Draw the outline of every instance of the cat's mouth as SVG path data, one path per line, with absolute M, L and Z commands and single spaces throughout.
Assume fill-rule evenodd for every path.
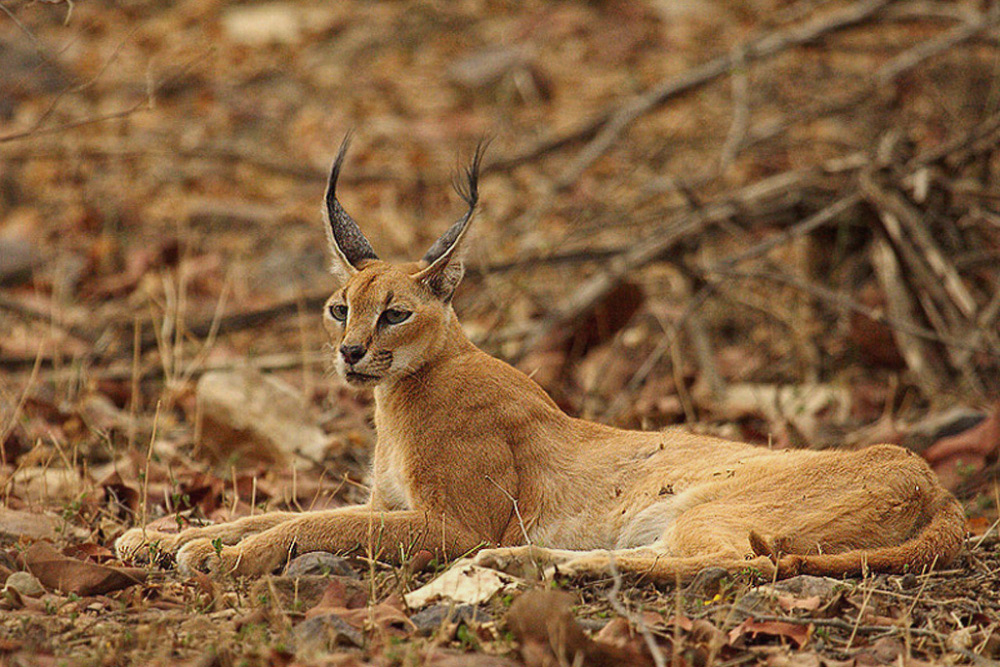
M 355 386 L 368 386 L 377 383 L 381 378 L 378 376 L 352 371 L 347 371 L 345 374 L 345 378 L 348 383 Z

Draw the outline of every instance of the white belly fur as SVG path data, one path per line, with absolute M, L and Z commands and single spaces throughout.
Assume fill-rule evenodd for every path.
M 598 520 L 586 513 L 576 514 L 556 521 L 534 526 L 528 529 L 528 536 L 532 544 L 559 549 L 581 550 L 600 549 L 628 549 L 666 542 L 663 538 L 681 512 L 697 502 L 697 497 L 688 492 L 658 500 L 631 516 L 602 518 Z M 615 518 L 622 520 L 621 527 L 617 532 L 606 530 L 615 524 Z

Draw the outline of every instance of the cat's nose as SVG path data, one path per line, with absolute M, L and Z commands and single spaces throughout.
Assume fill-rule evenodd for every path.
M 366 347 L 361 345 L 342 345 L 340 348 L 340 352 L 344 360 L 351 365 L 355 364 L 361 360 L 365 355 L 367 351 Z

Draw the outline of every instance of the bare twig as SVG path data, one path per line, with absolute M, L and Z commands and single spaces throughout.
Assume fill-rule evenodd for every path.
M 805 220 L 779 233 L 774 234 L 757 244 L 745 250 L 726 257 L 716 263 L 716 267 L 730 267 L 749 259 L 763 255 L 775 248 L 806 235 L 831 222 L 844 212 L 849 210 L 861 202 L 863 198 L 856 192 L 852 192 L 839 198 Z
M 740 46 L 734 52 L 735 64 L 732 77 L 733 116 L 727 136 L 720 153 L 719 168 L 723 169 L 733 161 L 741 148 L 748 129 L 750 113 L 749 106 L 749 75 L 744 53 Z
M 0 136 L 0 144 L 22 139 L 28 137 L 55 133 L 84 126 L 127 117 L 137 112 L 151 110 L 155 105 L 155 94 L 161 89 L 169 85 L 183 76 L 206 58 L 207 53 L 200 53 L 185 64 L 178 68 L 174 74 L 157 82 L 150 82 L 144 98 L 127 107 L 120 110 L 48 127 L 41 127 L 37 124 L 27 129 Z M 64 94 L 60 93 L 56 101 Z M 91 81 L 82 86 L 90 85 Z
M 867 0 L 854 3 L 847 9 L 834 15 L 768 34 L 733 51 L 694 68 L 676 77 L 669 77 L 645 93 L 629 100 L 599 123 L 600 130 L 556 180 L 555 187 L 560 190 L 575 182 L 584 171 L 616 142 L 623 131 L 637 119 L 683 93 L 693 90 L 731 71 L 737 66 L 776 55 L 792 47 L 807 44 L 829 34 L 862 23 L 890 4 L 894 0 Z
M 870 258 L 886 298 L 888 313 L 893 320 L 907 324 L 907 327 L 893 327 L 894 338 L 900 352 L 925 395 L 931 396 L 947 384 L 947 378 L 940 366 L 933 350 L 927 346 L 926 342 L 908 331 L 914 326 L 914 304 L 908 288 L 903 282 L 899 264 L 889 244 L 883 238 L 874 238 Z
M 5 447 L 8 437 L 16 426 L 21 412 L 31 393 L 37 380 L 39 370 L 41 365 L 43 344 L 39 344 L 35 357 L 35 362 L 31 374 L 18 402 L 11 413 L 6 424 L 0 423 L 0 465 L 5 464 L 7 460 L 7 453 Z
M 6 310 L 26 319 L 45 323 L 63 331 L 82 341 L 92 345 L 96 342 L 97 336 L 82 327 L 56 320 L 51 314 L 43 312 L 13 299 L 0 294 L 0 309 Z
M 944 634 L 923 628 L 895 626 L 891 625 L 862 625 L 835 618 L 806 618 L 753 614 L 754 619 L 762 621 L 776 621 L 799 625 L 813 625 L 819 627 L 828 627 L 846 631 L 854 631 L 858 634 L 866 635 L 880 633 L 908 633 L 918 636 L 932 637 L 938 639 L 945 639 Z
M 612 587 L 607 593 L 606 598 L 614 611 L 634 624 L 642 636 L 656 667 L 666 667 L 667 662 L 655 639 L 641 615 L 631 613 L 620 600 L 620 596 L 622 585 L 622 578 L 614 558 L 613 552 L 609 552 L 609 564 L 613 582 Z
M 719 267 L 711 267 L 707 272 L 730 278 L 755 279 L 781 283 L 811 295 L 818 299 L 832 303 L 858 313 L 874 321 L 928 340 L 935 341 L 954 348 L 976 351 L 982 351 L 982 346 L 970 344 L 969 341 L 942 334 L 936 331 L 887 316 L 879 310 L 860 303 L 848 295 L 794 277 L 784 272 L 775 270 L 763 271 L 744 271 Z
M 486 474 L 485 479 L 495 486 L 499 490 L 512 502 L 514 511 L 526 544 L 530 546 L 532 542 L 527 531 L 527 529 L 519 509 L 518 500 L 499 484 L 490 476 Z
M 987 12 L 951 29 L 943 34 L 927 40 L 894 58 L 881 68 L 876 76 L 876 80 L 879 84 L 883 84 L 895 78 L 904 71 L 911 69 L 927 59 L 944 52 L 963 42 L 967 41 L 1000 22 L 1000 6 L 993 4 Z

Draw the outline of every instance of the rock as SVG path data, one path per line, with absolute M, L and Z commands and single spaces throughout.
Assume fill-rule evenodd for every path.
M 36 101 L 47 95 L 56 93 L 72 83 L 73 77 L 58 65 L 57 58 L 51 58 L 32 41 L 25 40 L 19 34 L 11 33 L 12 39 L 0 39 L 0 62 L 4 63 L 0 71 L 0 119 L 6 122 L 14 118 L 18 106 L 24 101 Z
M 272 2 L 238 6 L 227 9 L 222 16 L 222 26 L 228 38 L 234 42 L 258 46 L 270 44 L 291 44 L 299 41 L 303 28 L 303 17 L 286 3 Z
M 448 66 L 447 73 L 450 79 L 466 87 L 475 88 L 490 85 L 513 71 L 524 68 L 528 62 L 530 57 L 527 49 L 522 46 L 496 45 L 485 49 L 481 48 L 476 49 L 468 55 L 453 62 Z
M 346 646 L 363 647 L 364 639 L 361 632 L 335 614 L 327 614 L 305 620 L 295 627 L 294 634 L 297 652 L 324 651 L 329 651 L 338 646 Z
M 63 537 L 85 538 L 88 534 L 83 529 L 73 526 L 58 518 L 46 514 L 9 509 L 0 507 L 0 537 L 27 538 L 33 541 L 44 540 L 54 541 Z
M 733 609 L 734 618 L 741 621 L 753 616 L 783 614 L 778 600 L 783 596 L 791 596 L 797 599 L 818 598 L 821 603 L 826 603 L 844 586 L 845 582 L 830 578 L 805 575 L 798 575 L 778 582 L 757 587 L 738 600 Z
M 472 605 L 453 605 L 437 604 L 411 615 L 410 620 L 414 625 L 418 634 L 425 636 L 435 635 L 445 622 L 456 625 L 472 623 L 487 623 L 493 620 L 491 616 Z
M 355 577 L 345 577 L 333 575 L 307 575 L 298 577 L 282 576 L 259 581 L 251 588 L 251 600 L 254 604 L 275 605 L 282 609 L 297 612 L 303 612 L 314 607 L 324 598 L 324 594 L 331 585 L 336 584 L 343 587 L 342 596 L 345 600 L 367 600 L 367 587 Z M 278 600 L 271 599 L 277 594 Z
M 7 587 L 15 590 L 23 596 L 32 597 L 38 597 L 45 593 L 45 589 L 36 577 L 29 573 L 21 571 L 22 572 L 14 572 L 8 576 L 5 585 Z
M 822 600 L 831 597 L 837 589 L 844 587 L 844 582 L 831 578 L 806 575 L 798 575 L 767 586 L 762 586 L 758 590 L 792 594 L 801 597 L 819 596 Z
M 298 468 L 305 468 L 324 458 L 331 441 L 309 417 L 301 396 L 294 388 L 278 379 L 249 369 L 234 371 L 216 371 L 203 374 L 197 385 L 197 401 L 202 417 L 201 444 L 205 452 L 214 463 L 230 461 L 236 453 L 237 462 L 249 464 L 293 465 Z
M 334 575 L 356 579 L 360 579 L 359 575 L 352 569 L 344 558 L 328 552 L 311 552 L 295 558 L 287 565 L 284 576 L 289 577 L 302 577 L 312 575 L 324 576 L 329 575 Z
M 749 591 L 737 600 L 732 609 L 733 620 L 739 622 L 755 616 L 764 615 L 772 615 L 777 613 L 778 609 L 776 601 L 776 596 L 772 593 L 757 588 Z
M 722 396 L 717 399 L 717 412 L 723 419 L 736 420 L 752 415 L 761 415 L 772 424 L 790 423 L 808 442 L 818 442 L 821 424 L 830 421 L 841 423 L 849 417 L 853 396 L 847 389 L 829 384 L 798 384 L 794 385 L 735 383 L 728 386 Z
M 29 280 L 33 270 L 41 265 L 42 261 L 41 257 L 35 246 L 27 241 L 19 239 L 8 239 L 0 238 L 0 286 L 8 286 L 20 284 Z

